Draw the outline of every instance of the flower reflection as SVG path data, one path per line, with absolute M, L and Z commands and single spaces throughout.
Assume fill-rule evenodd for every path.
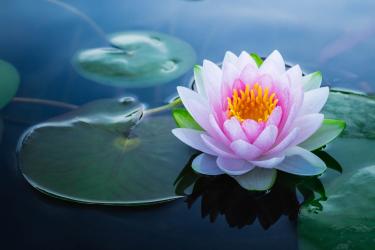
M 317 213 L 323 209 L 320 202 L 327 199 L 324 187 L 318 176 L 312 176 L 306 177 L 293 175 L 280 171 L 274 186 L 270 190 L 264 191 L 249 191 L 243 188 L 232 178 L 226 175 L 212 176 L 207 176 L 198 174 L 193 171 L 190 165 L 192 161 L 196 156 L 194 156 L 182 171 L 176 181 L 176 193 L 182 195 L 186 195 L 186 203 L 190 209 L 194 203 L 201 203 L 201 212 L 202 218 L 209 217 L 210 222 L 214 223 L 219 216 L 224 216 L 229 226 L 241 228 L 247 225 L 251 225 L 257 219 L 260 225 L 266 230 L 276 223 L 282 216 L 286 216 L 292 221 L 297 219 L 298 213 L 301 206 L 307 206 L 311 212 Z M 341 167 L 337 161 L 324 151 L 313 152 L 324 161 L 329 168 L 341 172 Z

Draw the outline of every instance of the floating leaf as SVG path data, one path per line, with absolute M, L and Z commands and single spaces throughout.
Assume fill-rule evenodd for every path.
M 375 157 L 373 151 L 375 147 L 375 141 L 371 140 L 350 138 L 341 138 L 330 144 L 329 151 L 340 159 L 344 167 L 343 174 L 338 177 L 333 178 L 325 177 L 323 180 L 327 194 L 328 200 L 321 203 L 322 207 L 320 212 L 318 213 L 308 207 L 302 209 L 299 220 L 299 228 L 300 245 L 300 249 L 372 249 L 375 231 L 375 192 L 373 185 L 375 182 Z
M 318 211 L 307 206 L 301 212 L 298 229 L 300 249 L 372 249 L 374 245 L 375 223 L 375 192 L 373 186 L 375 182 L 375 157 L 374 153 L 375 143 L 375 115 L 373 111 L 375 107 L 375 99 L 361 94 L 344 91 L 332 92 L 324 111 L 327 117 L 344 119 L 348 127 L 344 131 L 342 137 L 332 142 L 326 150 L 341 162 L 343 169 L 330 159 L 325 156 L 327 165 L 344 173 L 338 177 L 330 175 L 323 176 L 322 180 L 327 193 L 328 201 L 321 202 L 321 206 Z M 322 151 L 316 153 L 321 155 Z
M 32 128 L 27 132 L 20 143 L 19 156 L 19 162 L 22 173 L 32 186 L 50 195 L 75 202 L 114 205 L 139 205 L 155 203 L 171 200 L 180 197 L 175 195 L 173 183 L 180 170 L 190 158 L 191 153 L 190 149 L 178 141 L 170 132 L 175 126 L 173 119 L 168 115 L 147 115 L 140 120 L 143 106 L 128 97 L 119 101 L 110 99 L 98 101 L 88 104 L 76 111 Z
M 325 118 L 334 119 L 340 119 L 346 121 L 346 128 L 341 135 L 345 137 L 368 138 L 375 139 L 375 122 L 369 122 L 371 121 L 375 121 L 375 99 L 367 96 L 348 92 L 341 91 L 337 91 L 333 90 L 330 94 L 328 101 L 323 110 L 324 115 L 325 113 Z
M 118 33 L 108 36 L 113 48 L 99 48 L 84 50 L 77 53 L 73 61 L 74 66 L 81 75 L 98 83 L 121 87 L 131 87 L 138 88 L 151 86 L 166 83 L 179 77 L 191 69 L 195 61 L 195 53 L 192 47 L 185 42 L 177 38 L 168 35 L 150 31 L 133 31 Z
M 15 67 L 10 64 L 6 61 L 0 60 L 0 108 L 4 107 L 13 97 L 15 95 L 19 85 L 20 79 L 18 72 Z

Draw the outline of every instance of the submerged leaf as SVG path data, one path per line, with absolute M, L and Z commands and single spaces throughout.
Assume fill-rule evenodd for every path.
M 139 103 L 126 97 L 120 101 L 110 99 L 97 101 L 86 105 L 76 111 L 32 128 L 27 132 L 20 143 L 19 156 L 19 163 L 22 172 L 31 185 L 43 192 L 59 198 L 77 202 L 112 205 L 141 205 L 162 202 L 178 198 L 174 193 L 173 182 L 180 170 L 190 158 L 191 153 L 190 149 L 178 141 L 170 132 L 175 126 L 172 117 L 163 115 L 147 116 L 141 118 L 143 106 Z
M 194 63 L 195 59 L 195 52 L 191 46 L 185 42 L 175 37 L 165 34 L 149 31 L 131 31 L 113 34 L 108 37 L 113 48 L 99 48 L 84 50 L 77 53 L 73 61 L 74 66 L 81 75 L 89 79 L 99 83 L 121 87 L 129 87 L 138 88 L 151 86 L 166 83 L 179 77 L 190 69 Z
M 6 61 L 0 60 L 0 108 L 4 107 L 13 97 L 16 93 L 19 85 L 20 79 L 18 72 L 15 67 L 10 64 Z

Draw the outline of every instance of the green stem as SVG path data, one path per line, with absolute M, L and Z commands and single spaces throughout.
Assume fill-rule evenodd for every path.
M 182 102 L 180 98 L 178 98 L 172 102 L 162 106 L 151 109 L 148 109 L 144 111 L 144 115 L 148 115 L 164 111 L 170 109 L 174 107 L 182 104 Z

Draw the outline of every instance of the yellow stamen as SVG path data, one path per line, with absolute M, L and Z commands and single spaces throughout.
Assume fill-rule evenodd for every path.
M 263 90 L 262 86 L 257 83 L 256 82 L 252 88 L 247 84 L 245 90 L 239 89 L 241 90 L 234 89 L 233 92 L 232 98 L 228 97 L 228 118 L 235 117 L 242 122 L 247 119 L 251 119 L 259 122 L 263 122 L 267 121 L 270 115 L 276 106 L 278 102 L 277 96 L 274 92 L 269 95 L 270 91 L 268 87 Z

